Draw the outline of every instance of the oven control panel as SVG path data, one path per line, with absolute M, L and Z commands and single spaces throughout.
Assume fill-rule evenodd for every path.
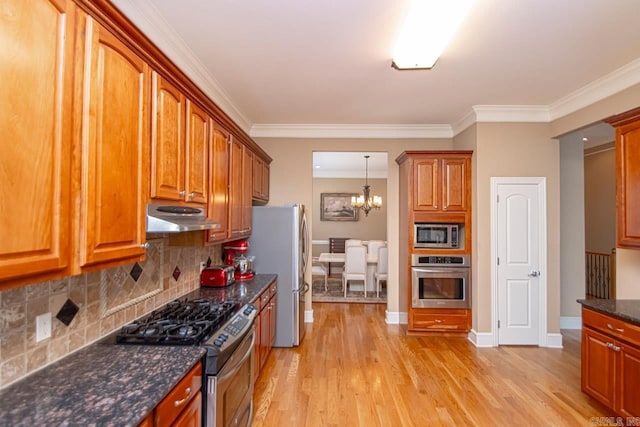
M 246 330 L 252 327 L 253 320 L 257 314 L 257 308 L 252 304 L 247 304 L 227 322 L 220 329 L 213 337 L 211 342 L 216 347 L 221 348 L 226 347 L 236 341 L 237 337 L 243 337 Z
M 470 259 L 469 255 L 426 255 L 412 254 L 412 266 L 441 266 L 464 267 L 469 267 L 470 263 Z

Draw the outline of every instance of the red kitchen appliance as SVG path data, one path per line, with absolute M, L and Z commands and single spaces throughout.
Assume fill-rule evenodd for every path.
M 252 261 L 253 257 L 247 258 L 245 255 L 249 247 L 247 240 L 244 239 L 230 242 L 223 246 L 223 257 L 224 261 L 227 266 L 233 266 L 235 270 L 234 276 L 236 280 L 247 280 L 254 277 L 254 272 L 252 269 L 253 262 Z
M 235 270 L 233 266 L 214 266 L 212 267 L 208 267 L 203 269 L 200 275 L 200 284 L 204 287 L 225 287 L 235 283 L 235 276 L 234 278 Z

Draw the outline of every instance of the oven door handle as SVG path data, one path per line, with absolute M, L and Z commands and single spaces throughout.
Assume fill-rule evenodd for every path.
M 225 373 L 218 377 L 218 383 L 222 383 L 234 375 L 241 367 L 246 360 L 251 356 L 254 349 L 255 341 L 256 337 L 255 330 L 252 334 L 251 343 L 248 348 L 247 352 L 242 356 L 241 360 L 236 363 L 233 367 L 231 367 L 229 372 Z

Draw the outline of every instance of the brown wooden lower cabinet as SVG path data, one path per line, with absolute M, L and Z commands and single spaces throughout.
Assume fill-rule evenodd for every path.
M 276 333 L 276 325 L 277 317 L 276 313 L 277 303 L 277 283 L 275 280 L 271 285 L 260 294 L 253 302 L 259 312 L 254 321 L 256 339 L 254 361 L 254 381 L 257 379 L 266 361 L 275 341 Z
M 636 417 L 640 416 L 640 357 L 640 327 L 583 307 L 582 316 L 583 320 L 582 339 L 582 391 L 611 409 L 621 416 L 630 417 Z
M 201 391 L 202 377 L 202 364 L 198 363 L 191 370 L 156 407 L 153 412 L 146 417 L 139 427 L 159 427 L 163 426 L 186 427 L 192 427 L 201 426 L 202 414 L 202 395 Z
M 464 309 L 435 309 L 426 308 L 422 309 L 410 309 L 409 332 L 416 332 L 425 331 L 436 332 L 468 332 L 471 327 L 471 311 Z

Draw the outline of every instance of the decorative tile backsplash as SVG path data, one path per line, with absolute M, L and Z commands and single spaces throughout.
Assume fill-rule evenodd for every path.
M 146 261 L 104 270 L 26 286 L 0 292 L 0 389 L 32 372 L 65 356 L 101 338 L 127 323 L 199 287 L 199 264 L 209 258 L 221 260 L 221 246 L 206 248 L 168 246 L 166 238 L 149 240 Z M 48 312 L 52 313 L 52 337 L 36 343 L 35 317 Z M 68 326 L 55 317 L 69 299 L 78 309 Z M 176 267 L 181 271 L 177 281 L 173 276 Z

